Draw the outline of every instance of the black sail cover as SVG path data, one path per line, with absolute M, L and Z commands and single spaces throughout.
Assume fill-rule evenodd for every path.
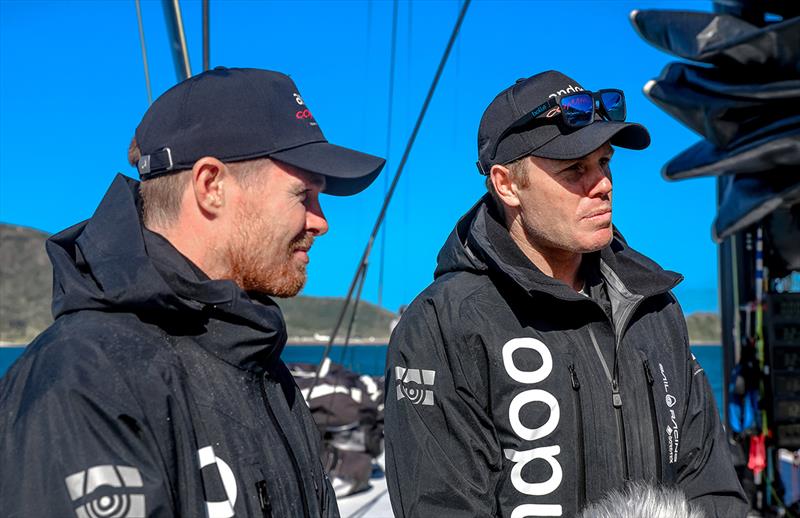
M 632 24 L 642 38 L 658 48 L 679 57 L 696 63 L 677 62 L 667 65 L 660 76 L 645 85 L 644 94 L 666 112 L 705 138 L 667 161 L 661 172 L 665 179 L 674 180 L 706 176 L 726 176 L 711 235 L 718 240 L 767 218 L 776 211 L 785 211 L 797 206 L 800 181 L 800 15 L 800 2 L 732 0 L 714 2 L 717 13 L 658 10 L 634 11 L 631 15 Z M 767 12 L 782 18 L 777 21 L 767 21 Z M 793 257 L 793 251 L 786 249 L 783 257 Z M 783 241 L 779 239 L 772 242 L 777 246 Z
M 642 10 L 632 12 L 632 23 L 641 37 L 658 48 L 681 58 L 714 65 L 723 68 L 731 69 L 741 66 L 757 69 L 762 76 L 767 74 L 773 77 L 798 77 L 800 71 L 800 18 L 791 18 L 775 24 L 759 27 L 731 15 L 684 11 L 656 10 Z
M 722 195 L 717 218 L 714 223 L 714 239 L 720 243 L 724 238 L 759 221 L 780 207 L 795 204 L 800 200 L 800 175 L 789 169 L 781 168 L 762 174 L 747 174 L 731 176 L 726 176 L 723 181 L 725 186 Z
M 800 125 L 785 132 L 768 136 L 728 150 L 716 147 L 707 140 L 700 141 L 680 153 L 665 164 L 662 170 L 663 177 L 668 180 L 675 180 L 706 176 L 767 173 L 778 167 L 788 167 L 800 165 Z M 796 166 L 793 174 L 800 174 Z
M 800 127 L 800 79 L 782 80 L 764 84 L 751 74 L 730 73 L 723 70 L 682 63 L 670 63 L 665 67 L 660 77 L 647 83 L 644 88 L 645 95 L 666 112 L 708 140 L 714 146 L 722 148 L 735 148 L 769 135 L 777 135 L 793 127 Z

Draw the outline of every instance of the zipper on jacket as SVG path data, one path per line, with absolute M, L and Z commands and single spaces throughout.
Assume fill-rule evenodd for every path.
M 268 494 L 266 480 L 262 480 L 255 483 L 255 485 L 259 501 L 260 508 L 262 512 L 263 518 L 272 518 L 272 510 L 271 505 Z
M 622 408 L 622 400 L 617 378 L 618 374 L 617 350 L 619 347 L 619 342 L 617 342 L 614 353 L 614 367 L 613 376 L 609 369 L 591 325 L 587 326 L 595 350 L 600 360 L 604 371 L 611 385 L 612 405 L 614 407 L 619 440 L 620 456 L 620 460 L 623 470 L 623 476 L 626 481 L 629 479 L 629 474 L 627 448 Z
M 661 443 L 659 433 L 653 389 L 654 379 L 650 369 L 648 360 L 644 360 L 643 364 L 648 385 L 649 404 L 650 408 L 654 445 L 654 449 L 656 456 L 656 473 L 657 481 L 661 482 L 662 478 L 662 460 Z
M 625 481 L 629 480 L 629 474 L 627 448 L 624 422 L 622 410 L 622 399 L 620 394 L 617 379 L 612 379 L 612 402 L 615 410 L 618 432 L 620 439 L 621 457 L 621 461 L 623 469 L 623 477 Z
M 586 501 L 586 473 L 585 450 L 582 409 L 580 391 L 580 383 L 576 374 L 574 364 L 570 364 L 568 368 L 570 375 L 571 384 L 573 389 L 573 399 L 576 411 L 576 425 L 578 436 L 577 444 L 578 452 L 578 461 L 579 465 L 578 474 L 579 478 L 578 483 L 579 491 L 577 508 L 582 509 Z
M 289 442 L 268 401 L 266 389 L 267 377 L 268 376 L 266 372 L 261 379 L 261 391 L 264 404 L 268 414 L 280 436 L 286 452 L 290 459 L 294 470 L 296 479 L 302 500 L 304 513 L 305 517 L 310 518 L 307 497 L 300 467 Z

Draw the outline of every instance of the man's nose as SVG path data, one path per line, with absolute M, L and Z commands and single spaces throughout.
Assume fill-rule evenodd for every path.
M 321 206 L 317 197 L 307 210 L 306 215 L 306 230 L 318 236 L 325 234 L 328 230 L 329 226 L 321 207 Z
M 587 187 L 587 194 L 591 197 L 608 195 L 612 190 L 612 184 L 609 172 L 603 167 L 598 165 L 594 167 L 592 172 L 587 176 L 590 183 Z

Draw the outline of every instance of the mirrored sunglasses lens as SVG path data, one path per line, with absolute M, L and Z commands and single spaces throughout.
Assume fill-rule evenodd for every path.
M 562 98 L 560 103 L 564 120 L 567 125 L 574 127 L 585 125 L 592 121 L 593 109 L 593 100 L 590 94 L 578 94 Z
M 625 101 L 623 95 L 619 92 L 615 92 L 601 92 L 601 99 L 606 112 L 611 120 L 616 121 L 625 121 Z

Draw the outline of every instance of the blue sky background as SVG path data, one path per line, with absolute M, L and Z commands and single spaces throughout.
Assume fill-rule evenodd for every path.
M 621 88 L 627 93 L 629 119 L 647 125 L 654 143 L 645 151 L 618 150 L 614 158 L 614 220 L 632 246 L 687 278 L 675 291 L 686 311 L 717 310 L 717 250 L 709 235 L 715 212 L 715 183 L 709 178 L 668 184 L 659 174 L 663 163 L 701 138 L 664 114 L 641 94 L 642 86 L 673 59 L 639 39 L 627 18 L 631 10 L 653 8 L 711 10 L 710 1 L 643 1 L 473 2 L 415 145 L 388 214 L 383 305 L 392 310 L 408 302 L 431 281 L 438 250 L 460 216 L 484 193 L 483 179 L 475 170 L 477 125 L 485 107 L 497 93 L 518 78 L 555 68 L 578 80 L 586 89 Z M 331 229 L 313 248 L 305 295 L 344 296 L 382 202 L 385 184 L 393 175 L 458 13 L 459 0 L 401 2 L 399 6 L 395 91 L 390 144 L 387 149 L 389 69 L 392 5 L 390 1 L 259 2 L 211 0 L 211 65 L 269 68 L 291 74 L 329 141 L 389 158 L 384 175 L 362 194 L 349 198 L 324 197 L 322 201 Z M 116 173 L 136 175 L 125 159 L 128 142 L 148 106 L 134 1 L 49 2 L 0 0 L 0 221 L 55 232 L 90 216 Z M 141 2 L 153 91 L 156 97 L 176 82 L 160 1 Z M 181 1 L 193 72 L 202 70 L 201 2 Z M 373 256 L 363 298 L 377 302 L 380 244 Z

